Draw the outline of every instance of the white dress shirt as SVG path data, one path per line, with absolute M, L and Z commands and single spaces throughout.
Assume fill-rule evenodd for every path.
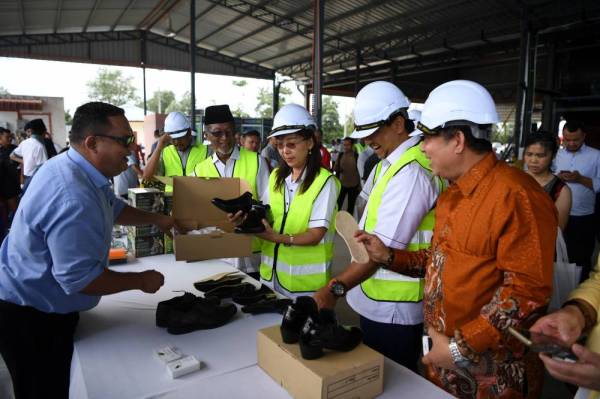
M 581 175 L 592 179 L 593 187 L 593 191 L 582 184 L 569 182 L 567 184 L 571 190 L 572 194 L 572 203 L 570 215 L 575 216 L 581 216 L 590 215 L 594 213 L 596 193 L 600 192 L 600 151 L 583 144 L 577 152 L 570 152 L 563 148 L 558 151 L 554 161 L 554 170 L 557 175 L 561 171 L 578 171 Z
M 333 241 L 335 233 L 335 229 L 329 229 L 337 203 L 339 192 L 336 184 L 334 178 L 330 178 L 321 191 L 312 205 L 311 215 L 309 221 L 308 228 L 314 228 L 323 227 L 328 230 L 320 242 L 320 244 Z M 284 196 L 285 204 L 285 211 L 287 212 L 293 199 L 305 178 L 306 172 L 304 171 L 298 180 L 292 181 L 291 174 L 284 180 L 285 186 Z M 308 295 L 308 293 L 303 293 L 295 294 L 288 291 L 280 285 L 274 271 L 274 279 L 270 282 L 262 280 L 260 281 L 277 291 L 291 298 Z M 269 204 L 268 190 L 264 202 Z
M 383 194 L 381 204 L 378 210 L 377 221 L 373 234 L 377 235 L 387 247 L 404 250 L 414 235 L 423 218 L 434 206 L 440 192 L 437 179 L 429 172 L 414 162 L 405 166 L 395 175 L 390 179 Z M 347 301 L 354 310 L 364 317 L 377 322 L 392 324 L 413 325 L 423 323 L 422 303 L 373 301 L 366 296 L 359 285 L 348 292 Z M 405 151 L 419 143 L 421 137 L 411 137 L 392 152 L 382 162 L 380 177 L 392 165 L 398 160 Z M 367 200 L 373 188 L 380 183 L 380 178 L 373 186 L 373 180 L 376 167 L 372 171 L 360 195 Z M 359 225 L 362 230 L 365 225 L 369 202 L 363 213 Z
M 37 168 L 47 161 L 47 153 L 44 144 L 32 137 L 30 137 L 22 142 L 13 150 L 13 154 L 23 159 L 23 173 L 27 178 L 33 175 Z

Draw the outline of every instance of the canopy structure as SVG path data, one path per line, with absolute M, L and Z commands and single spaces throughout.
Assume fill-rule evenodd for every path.
M 0 3 L 0 56 L 8 56 L 151 67 L 189 71 L 192 67 L 190 52 L 195 51 L 193 70 L 200 72 L 275 80 L 275 72 L 306 87 L 308 106 L 308 93 L 315 91 L 315 100 L 322 93 L 353 96 L 364 84 L 379 79 L 395 81 L 412 100 L 423 101 L 434 86 L 451 79 L 467 78 L 479 81 L 491 90 L 498 103 L 513 103 L 518 129 L 526 127 L 535 105 L 544 102 L 547 122 L 555 118 L 557 101 L 566 97 L 597 95 L 600 71 L 589 59 L 600 47 L 600 2 L 592 0 L 569 1 L 563 0 L 313 0 L 106 0 L 8 0 Z

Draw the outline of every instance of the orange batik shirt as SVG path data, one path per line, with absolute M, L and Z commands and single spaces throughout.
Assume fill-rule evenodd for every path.
M 540 370 L 526 370 L 523 347 L 506 333 L 508 326 L 519 326 L 543 312 L 551 294 L 553 265 L 557 227 L 557 212 L 553 202 L 534 179 L 523 172 L 498 160 L 490 153 L 453 184 L 439 197 L 436 209 L 436 221 L 431 249 L 416 252 L 396 251 L 391 269 L 413 276 L 425 276 L 424 313 L 426 326 L 456 339 L 460 349 L 473 363 L 468 369 L 449 370 L 432 367 L 427 369 L 428 378 L 452 394 L 461 398 L 512 397 L 518 398 L 530 395 L 533 387 L 539 386 Z

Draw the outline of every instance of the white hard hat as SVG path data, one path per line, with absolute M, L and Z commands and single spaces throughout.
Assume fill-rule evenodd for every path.
M 416 127 L 421 118 L 421 111 L 416 109 L 413 109 L 408 111 L 408 115 L 409 119 L 413 121 L 415 128 L 409 135 L 411 137 L 422 135 L 422 132 Z
M 481 85 L 475 82 L 466 80 L 454 80 L 440 85 L 431 92 L 425 102 L 418 128 L 426 134 L 434 134 L 437 129 L 467 122 L 478 125 L 486 125 L 495 123 L 499 120 L 494 102 L 489 92 Z M 479 132 L 472 132 L 476 138 L 489 138 L 487 137 L 480 137 Z
M 286 104 L 278 111 L 273 120 L 273 127 L 268 138 L 286 135 L 297 132 L 306 128 L 314 130 L 316 127 L 315 121 L 308 111 L 302 106 L 295 104 Z
M 173 140 L 175 139 L 183 137 L 187 134 L 187 130 L 192 128 L 189 120 L 183 113 L 179 112 L 170 112 L 167 116 L 165 120 L 164 129 L 165 133 L 169 134 Z M 192 130 L 192 135 L 196 137 L 196 133 Z
M 400 111 L 404 111 L 403 116 L 406 117 L 406 110 L 410 104 L 409 100 L 398 87 L 389 82 L 383 81 L 377 81 L 369 84 L 362 88 L 357 95 L 354 110 L 354 121 L 355 129 L 350 137 L 354 139 L 359 139 L 364 138 L 372 134 L 388 120 L 392 114 L 396 114 Z

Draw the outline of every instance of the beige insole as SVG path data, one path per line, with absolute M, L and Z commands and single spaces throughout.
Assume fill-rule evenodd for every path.
M 345 211 L 339 211 L 336 216 L 336 231 L 343 239 L 350 252 L 352 259 L 358 263 L 365 263 L 369 261 L 369 257 L 364 244 L 357 242 L 353 235 L 359 229 L 358 224 L 351 214 Z

